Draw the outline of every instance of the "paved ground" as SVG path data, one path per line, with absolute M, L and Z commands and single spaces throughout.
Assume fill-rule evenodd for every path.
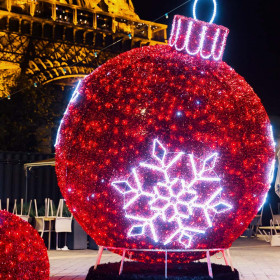
M 271 247 L 269 243 L 262 241 L 251 239 L 238 239 L 230 250 L 234 266 L 239 272 L 242 280 L 280 280 L 280 247 Z M 91 250 L 86 250 L 78 251 L 49 251 L 49 256 L 51 267 L 51 280 L 73 280 L 71 279 L 80 280 L 84 280 L 89 268 L 94 265 L 97 255 L 97 251 Z M 105 250 L 102 257 L 101 263 L 114 262 L 121 261 L 119 256 Z M 211 257 L 212 263 L 224 264 L 223 259 L 218 259 L 220 255 Z

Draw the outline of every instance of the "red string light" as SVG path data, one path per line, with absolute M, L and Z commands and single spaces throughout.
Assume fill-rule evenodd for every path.
M 49 262 L 46 248 L 42 239 L 37 232 L 31 225 L 24 221 L 19 217 L 5 211 L 0 211 L 0 279 L 6 280 L 11 279 L 45 280 L 49 279 Z
M 58 135 L 56 149 L 56 169 L 60 187 L 70 209 L 78 221 L 99 245 L 114 247 L 146 249 L 185 249 L 178 237 L 166 245 L 160 242 L 161 238 L 172 230 L 172 223 L 160 227 L 156 241 L 149 234 L 145 235 L 142 230 L 138 230 L 133 236 L 129 235 L 132 224 L 130 219 L 126 218 L 127 211 L 124 207 L 123 193 L 112 186 L 113 182 L 128 179 L 134 167 L 138 166 L 141 161 L 150 157 L 153 140 L 158 138 L 168 151 L 176 153 L 182 152 L 203 159 L 214 153 L 218 154 L 215 171 L 220 179 L 221 199 L 229 204 L 231 209 L 213 216 L 212 227 L 207 228 L 206 233 L 193 235 L 190 249 L 229 248 L 232 243 L 246 228 L 258 210 L 270 186 L 270 174 L 273 167 L 274 149 L 269 120 L 260 100 L 246 81 L 225 63 L 211 58 L 205 60 L 208 51 L 192 56 L 183 51 L 178 53 L 174 47 L 161 45 L 134 49 L 120 55 L 104 64 L 82 81 L 66 111 Z M 167 258 L 173 262 L 183 263 L 204 257 L 204 253 L 170 253 Z M 164 253 L 148 253 L 132 252 L 132 258 L 147 262 L 164 262 Z M 138 201 L 134 206 L 134 215 L 139 216 L 151 209 L 147 201 Z M 214 31 L 205 36 L 205 47 L 211 52 L 211 47 L 216 38 Z M 195 38 L 192 42 L 192 49 L 199 42 L 200 22 L 196 20 Z M 207 195 L 207 189 L 197 186 L 198 200 Z M 192 225 L 201 223 L 203 218 L 198 212 L 192 219 Z M 223 37 L 217 40 L 218 49 L 216 55 L 223 49 Z M 149 175 L 149 185 L 153 175 Z M 179 33 L 179 37 L 183 39 L 184 35 Z M 185 173 L 178 171 L 179 176 Z M 202 22 L 200 27 L 206 26 Z

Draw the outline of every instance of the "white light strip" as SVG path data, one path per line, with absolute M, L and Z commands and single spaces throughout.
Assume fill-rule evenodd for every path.
M 185 48 L 188 54 L 191 55 L 195 55 L 202 51 L 203 44 L 205 39 L 205 36 L 207 28 L 208 27 L 204 26 L 202 28 L 202 33 L 200 33 L 200 42 L 198 47 L 196 51 L 191 51 L 189 48 L 189 44 L 191 36 L 193 23 L 192 20 L 189 24 L 186 38 L 185 45 L 186 46 Z
M 268 194 L 268 191 L 265 195 L 262 203 L 258 210 L 259 211 L 260 211 L 266 202 Z
M 276 147 L 277 144 L 276 143 L 274 139 L 274 136 L 273 129 L 272 125 L 269 125 L 269 129 L 271 137 L 271 141 L 272 141 L 274 147 Z
M 270 186 L 274 178 L 274 174 L 276 161 L 274 158 L 271 163 L 270 168 L 268 174 L 268 178 L 269 190 L 271 186 Z M 270 135 L 271 141 L 272 144 L 275 149 L 276 144 L 274 140 L 273 128 L 272 125 L 269 125 L 268 127 L 268 131 Z M 259 212 L 263 206 L 266 202 L 268 194 L 268 191 L 265 195 L 261 205 L 258 210 Z
M 172 48 L 173 47 L 176 41 L 176 39 L 173 40 L 174 35 L 175 36 L 176 25 L 178 21 L 174 20 L 173 24 L 172 25 L 171 36 L 170 34 L 169 44 Z M 177 32 L 176 33 L 177 35 Z M 173 41 L 173 44 L 172 42 Z
M 273 158 L 271 165 L 269 175 L 269 184 L 271 184 L 274 178 L 274 173 L 276 160 L 274 159 Z
M 72 103 L 76 102 L 77 98 L 78 98 L 79 94 L 78 90 L 81 82 L 81 80 L 79 80 L 74 92 L 73 93 L 71 98 L 64 113 L 64 116 L 67 115 L 69 108 L 69 107 Z M 60 137 L 60 135 L 61 127 L 63 123 L 63 119 L 62 119 L 59 125 L 56 137 L 56 140 L 54 146 L 55 146 L 59 143 Z
M 216 61 L 220 60 L 224 52 L 225 47 L 226 43 L 227 33 L 225 32 L 223 36 L 223 40 L 221 45 L 222 45 L 218 56 L 215 56 L 215 53 L 216 45 L 215 48 L 213 46 L 211 53 L 212 51 L 212 55 L 215 61 Z

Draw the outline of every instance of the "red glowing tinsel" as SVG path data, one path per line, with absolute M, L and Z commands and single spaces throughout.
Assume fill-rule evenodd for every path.
M 44 242 L 37 232 L 31 225 L 24 221 L 19 217 L 5 211 L 0 211 L 0 279 L 6 280 L 8 279 L 45 280 L 49 279 L 49 262 L 46 248 Z
M 232 207 L 230 211 L 213 214 L 212 226 L 207 228 L 205 232 L 194 235 L 188 248 L 196 249 L 215 248 L 228 248 L 232 243 L 246 228 L 260 207 L 270 186 L 270 174 L 273 167 L 274 149 L 269 119 L 259 99 L 247 82 L 224 62 L 218 61 L 224 49 L 222 35 L 226 37 L 228 31 L 224 28 L 217 36 L 216 42 L 218 51 L 213 46 L 218 26 L 202 23 L 196 20 L 196 28 L 192 36 L 193 40 L 189 47 L 192 53 L 198 52 L 192 57 L 184 49 L 185 32 L 189 29 L 187 25 L 178 34 L 178 50 L 170 46 L 154 46 L 135 49 L 120 55 L 101 66 L 83 81 L 73 96 L 62 121 L 57 140 L 56 151 L 56 168 L 61 191 L 76 219 L 99 245 L 114 247 L 143 249 L 186 249 L 176 238 L 166 245 L 160 240 L 174 229 L 174 223 L 165 224 L 159 218 L 157 232 L 159 240 L 155 241 L 150 230 L 142 234 L 141 228 L 135 228 L 136 236 L 129 236 L 133 220 L 126 217 L 130 210 L 124 208 L 125 201 L 121 192 L 127 192 L 127 185 L 118 191 L 114 188 L 113 183 L 119 180 L 128 180 L 133 168 L 151 157 L 154 140 L 158 139 L 169 152 L 191 154 L 200 159 L 204 159 L 211 154 L 218 153 L 214 173 L 221 179 L 219 183 L 222 189 L 220 199 Z M 204 257 L 205 253 L 168 253 L 168 260 L 174 262 L 186 262 Z M 138 253 L 133 253 L 132 258 L 147 262 L 159 262 L 164 260 L 164 253 Z M 149 210 L 150 204 L 146 201 L 140 199 L 133 203 L 132 214 L 136 217 L 143 215 Z M 213 194 L 216 186 L 206 184 L 200 187 L 193 185 L 198 194 L 197 201 Z M 152 180 L 156 175 L 154 171 L 149 175 L 140 175 L 141 183 L 158 186 L 158 182 Z M 192 215 L 190 222 L 192 227 L 202 223 L 203 210 Z M 205 42 L 201 43 L 199 24 L 210 27 L 211 31 L 205 33 Z M 183 178 L 186 171 L 177 171 L 176 176 L 189 182 L 191 176 Z M 202 163 L 195 163 L 200 169 Z M 174 215 L 168 211 L 168 217 Z

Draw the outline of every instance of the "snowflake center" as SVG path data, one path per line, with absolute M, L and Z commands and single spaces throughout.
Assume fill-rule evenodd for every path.
M 129 179 L 112 182 L 112 186 L 124 196 L 124 203 L 125 217 L 134 222 L 128 233 L 129 237 L 135 236 L 150 235 L 156 243 L 160 241 L 165 245 L 175 241 L 181 243 L 185 248 L 189 248 L 193 237 L 197 234 L 204 234 L 208 228 L 212 228 L 212 221 L 216 215 L 227 211 L 233 207 L 221 199 L 222 188 L 218 185 L 221 179 L 217 175 L 214 170 L 218 156 L 217 152 L 212 154 L 203 160 L 197 158 L 192 154 L 187 154 L 183 152 L 168 153 L 164 146 L 156 139 L 153 143 L 152 158 L 144 162 L 141 162 L 139 168 L 132 168 L 132 175 Z M 163 232 L 162 227 L 167 228 L 166 235 Z M 190 178 L 188 177 L 190 173 L 192 174 Z

